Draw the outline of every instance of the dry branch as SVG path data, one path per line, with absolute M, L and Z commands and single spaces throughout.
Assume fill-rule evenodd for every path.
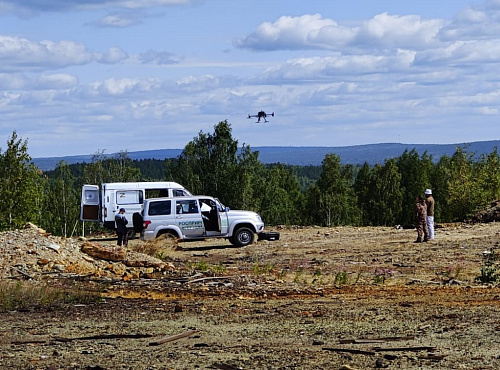
M 376 353 L 373 351 L 369 351 L 354 349 L 339 348 L 323 347 L 322 349 L 327 351 L 340 352 L 345 352 L 355 354 L 360 354 L 374 356 Z
M 196 334 L 196 330 L 190 330 L 176 335 L 165 337 L 156 341 L 150 342 L 149 345 L 151 346 L 158 345 L 177 340 L 194 334 L 195 332 Z
M 426 355 L 418 356 L 419 359 L 424 359 L 436 361 L 439 361 L 446 357 L 446 355 L 442 355 L 428 354 L 430 355 Z
M 11 269 L 15 271 L 21 275 L 29 279 L 33 279 L 33 276 L 29 275 L 29 274 L 22 271 L 12 266 L 11 265 Z M 11 278 L 15 278 L 17 277 L 13 277 Z
M 240 369 L 233 366 L 221 363 L 222 364 L 218 364 L 214 363 L 213 366 L 218 369 L 223 370 L 237 370 Z
M 235 278 L 235 276 L 225 276 L 221 277 L 207 277 L 191 280 L 186 282 L 189 284 L 190 283 L 195 283 L 204 281 L 209 280 L 223 280 L 228 279 Z
M 37 339 L 38 340 L 32 339 L 28 339 L 24 340 L 11 340 L 10 343 L 12 345 L 31 344 L 44 344 L 48 341 L 47 340 L 43 340 Z
M 149 338 L 153 336 L 149 334 L 102 334 L 100 335 L 91 336 L 72 338 L 68 338 L 56 337 L 51 340 L 53 341 L 64 342 L 68 342 L 76 340 L 90 340 L 113 339 L 134 339 Z
M 442 285 L 442 283 L 440 282 L 433 281 L 429 280 L 425 280 L 412 278 L 410 280 L 410 284 L 413 283 L 422 283 L 427 284 Z
M 391 341 L 396 341 L 413 340 L 415 336 L 405 336 L 403 337 L 389 337 L 371 338 L 349 339 L 341 339 L 340 338 L 339 343 L 344 344 L 352 344 L 373 343 L 381 343 Z
M 431 352 L 435 351 L 435 347 L 427 346 L 419 346 L 415 347 L 397 347 L 389 348 L 373 347 L 372 350 L 377 352 L 388 351 L 427 351 Z

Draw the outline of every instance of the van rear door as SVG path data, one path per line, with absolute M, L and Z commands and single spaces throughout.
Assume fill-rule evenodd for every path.
M 99 195 L 99 187 L 96 185 L 83 185 L 82 189 L 81 200 L 81 207 L 80 220 L 85 221 L 99 221 L 100 208 Z

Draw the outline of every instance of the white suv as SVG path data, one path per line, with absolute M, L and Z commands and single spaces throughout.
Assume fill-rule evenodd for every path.
M 154 198 L 145 200 L 142 216 L 143 229 L 141 233 L 141 240 L 152 240 L 164 234 L 183 240 L 200 240 L 208 238 L 227 238 L 234 246 L 245 246 L 254 242 L 256 233 L 260 240 L 279 240 L 279 233 L 264 233 L 264 224 L 258 214 L 251 211 L 231 210 L 223 205 L 218 199 L 208 196 L 187 196 L 189 197 L 165 198 Z

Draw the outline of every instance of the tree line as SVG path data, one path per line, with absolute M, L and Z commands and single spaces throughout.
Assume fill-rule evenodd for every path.
M 416 196 L 428 188 L 432 189 L 436 201 L 435 218 L 436 222 L 453 222 L 466 220 L 479 208 L 500 197 L 500 157 L 495 147 L 492 153 L 475 158 L 474 154 L 458 147 L 452 156 L 443 156 L 436 161 L 426 153 L 420 155 L 414 150 L 407 150 L 398 157 L 389 159 L 382 164 L 342 165 L 339 156 L 332 154 L 325 155 L 321 166 L 289 166 L 282 164 L 263 165 L 259 160 L 259 153 L 245 144 L 240 147 L 233 137 L 230 124 L 225 120 L 215 125 L 213 134 L 201 132 L 186 145 L 180 156 L 174 159 L 132 161 L 125 150 L 111 157 L 97 151 L 91 162 L 71 165 L 61 161 L 53 171 L 42 172 L 33 164 L 29 155 L 27 141 L 20 139 L 14 130 L 5 150 L 0 149 L 0 230 L 10 230 L 22 227 L 27 222 L 33 222 L 54 235 L 71 236 L 79 227 L 81 185 L 111 182 L 150 181 L 176 181 L 194 193 L 215 196 L 232 209 L 254 210 L 260 214 L 267 225 L 379 226 L 412 225 Z

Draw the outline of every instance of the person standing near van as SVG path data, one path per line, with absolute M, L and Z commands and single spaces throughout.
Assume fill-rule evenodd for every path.
M 128 245 L 127 234 L 127 227 L 128 221 L 125 216 L 125 210 L 126 209 L 122 208 L 118 211 L 120 212 L 115 215 L 116 229 L 116 231 L 118 239 L 117 241 L 117 245 L 120 246 L 123 244 L 125 247 Z
M 427 206 L 427 213 L 426 220 L 428 231 L 429 236 L 428 237 L 429 241 L 434 239 L 434 207 L 435 203 L 434 199 L 432 195 L 432 190 L 430 189 L 426 189 L 425 192 L 426 199 L 425 202 Z

